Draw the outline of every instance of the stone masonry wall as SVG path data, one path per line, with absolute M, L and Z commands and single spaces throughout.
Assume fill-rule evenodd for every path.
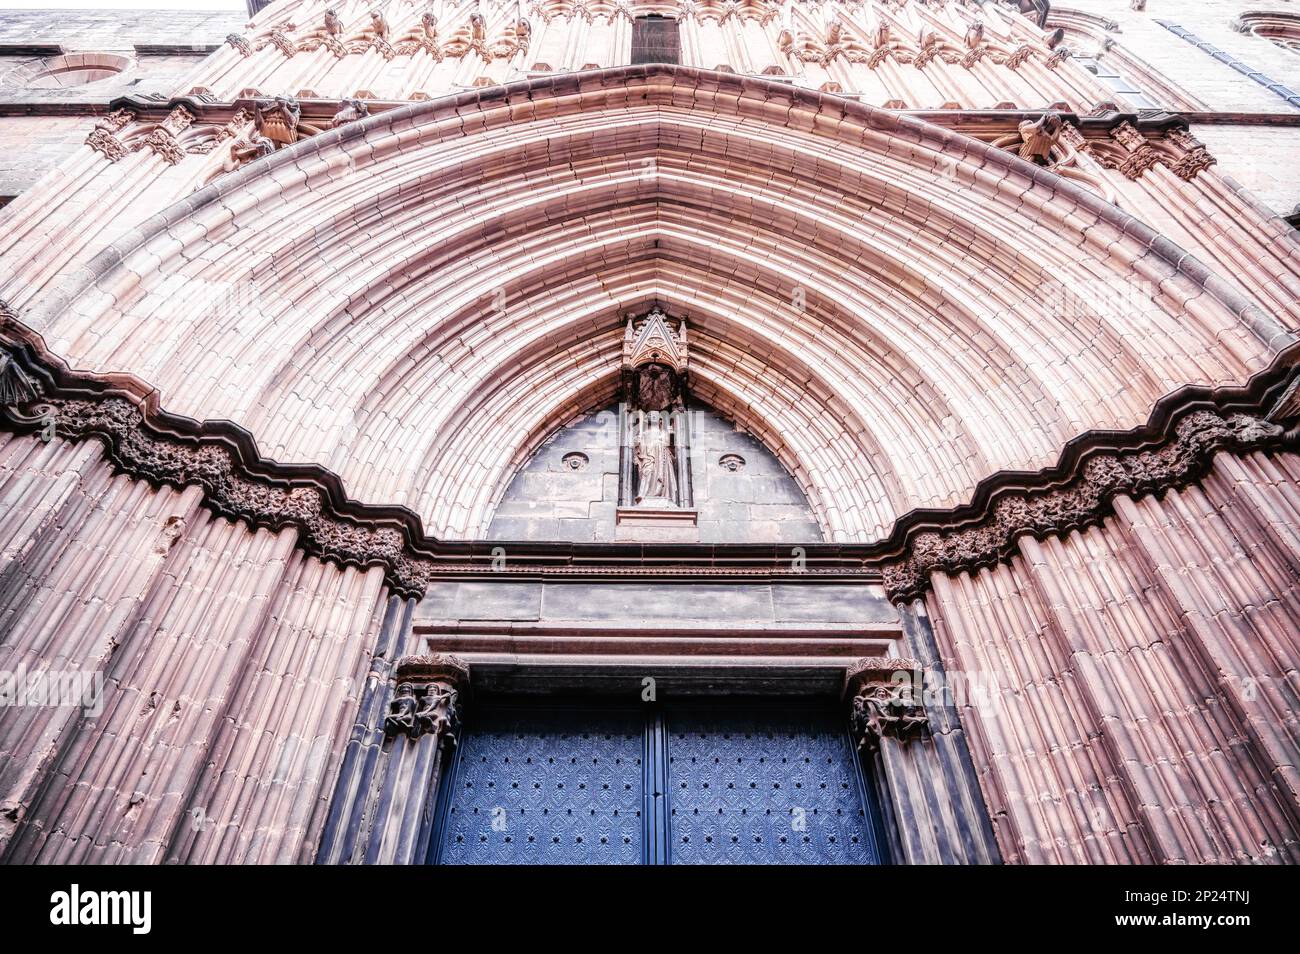
M 608 408 L 571 422 L 546 441 L 512 480 L 490 524 L 489 537 L 498 540 L 559 540 L 585 542 L 614 541 L 619 459 L 617 408 Z M 764 446 L 711 409 L 696 407 L 691 410 L 692 471 L 701 542 L 820 543 L 823 537 L 798 485 Z M 720 463 L 728 454 L 744 460 L 739 470 L 729 470 Z M 564 461 L 577 453 L 588 458 L 579 469 L 570 469 Z

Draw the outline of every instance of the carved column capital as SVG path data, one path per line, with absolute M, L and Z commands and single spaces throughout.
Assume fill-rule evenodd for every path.
M 928 727 L 928 717 L 922 700 L 923 672 L 919 662 L 909 659 L 864 658 L 851 665 L 846 672 L 844 697 L 849 701 L 852 733 L 860 752 L 873 752 L 879 749 L 883 738 L 888 737 L 904 742 L 925 732 Z
M 452 746 L 456 744 L 460 718 L 461 701 L 469 689 L 469 669 L 463 660 L 449 653 L 406 657 L 397 664 L 394 675 L 396 686 L 384 724 L 385 738 L 403 735 L 414 741 L 425 735 L 434 735 L 438 745 Z

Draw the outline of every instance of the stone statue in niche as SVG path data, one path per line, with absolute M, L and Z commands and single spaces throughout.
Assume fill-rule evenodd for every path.
M 638 506 L 669 507 L 676 506 L 677 490 L 676 470 L 670 432 L 663 417 L 658 410 L 640 416 L 638 432 L 634 449 L 637 469 L 637 478 L 635 502 Z

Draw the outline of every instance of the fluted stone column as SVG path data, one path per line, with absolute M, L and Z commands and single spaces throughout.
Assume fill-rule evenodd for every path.
M 851 725 L 861 758 L 868 760 L 885 827 L 885 835 L 893 862 L 912 864 L 999 864 L 1000 857 L 956 711 L 942 692 L 927 691 L 943 681 L 926 623 L 908 606 L 901 609 L 909 645 L 919 658 L 903 659 L 865 658 L 847 670 L 844 696 L 850 708 Z
M 427 857 L 432 835 L 440 779 L 458 739 L 461 707 L 469 688 L 469 669 L 464 662 L 450 653 L 406 657 L 396 665 L 389 686 L 387 713 L 368 728 L 376 744 L 366 759 L 358 759 L 345 768 L 353 777 L 341 777 L 335 795 L 351 802 L 352 824 L 332 826 L 321 848 L 319 862 L 330 864 L 419 864 Z

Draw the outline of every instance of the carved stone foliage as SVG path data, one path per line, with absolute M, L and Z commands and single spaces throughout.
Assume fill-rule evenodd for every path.
M 1244 452 L 1279 443 L 1285 434 L 1283 427 L 1251 414 L 1222 415 L 1207 410 L 1192 412 L 1177 423 L 1171 439 L 1156 448 L 1094 455 L 1066 486 L 1005 496 L 995 502 L 983 519 L 960 529 L 919 533 L 911 539 L 908 559 L 884 567 L 884 583 L 891 600 L 906 601 L 920 597 L 929 586 L 929 576 L 934 572 L 957 573 L 994 565 L 1016 552 L 1017 539 L 1027 534 L 1039 539 L 1090 527 L 1109 515 L 1111 502 L 1119 495 L 1139 496 L 1160 493 L 1189 484 L 1205 473 L 1215 452 L 1225 450 Z
M 1185 129 L 1175 128 L 1168 131 L 1163 138 L 1152 140 L 1129 122 L 1125 121 L 1116 125 L 1107 139 L 1086 139 L 1079 149 L 1098 162 L 1102 167 L 1119 171 L 1127 178 L 1135 180 L 1157 166 L 1164 166 L 1182 179 L 1190 181 L 1217 161 L 1203 144 Z
M 86 139 L 86 143 L 111 161 L 116 162 L 125 156 L 129 151 L 117 134 L 136 119 L 136 114 L 126 109 L 118 109 L 99 120 Z
M 910 659 L 869 659 L 858 660 L 846 673 L 846 695 L 849 699 L 851 726 L 859 751 L 875 752 L 884 738 L 892 738 L 904 742 L 924 734 L 930 725 L 920 693 L 923 682 L 920 664 Z
M 184 159 L 186 152 L 180 144 L 179 136 L 193 124 L 195 116 L 181 105 L 171 110 L 168 116 L 144 137 L 135 144 L 134 150 L 146 149 L 150 150 L 170 164 L 175 165 Z
M 406 657 L 398 663 L 395 674 L 396 689 L 384 722 L 385 738 L 404 735 L 413 741 L 427 734 L 435 736 L 439 744 L 450 747 L 456 744 L 460 720 L 461 698 L 468 688 L 469 670 L 462 660 L 451 654 Z
M 226 43 L 238 52 L 241 56 L 246 57 L 252 56 L 253 52 L 252 46 L 246 37 L 239 34 L 231 33 L 226 38 Z

